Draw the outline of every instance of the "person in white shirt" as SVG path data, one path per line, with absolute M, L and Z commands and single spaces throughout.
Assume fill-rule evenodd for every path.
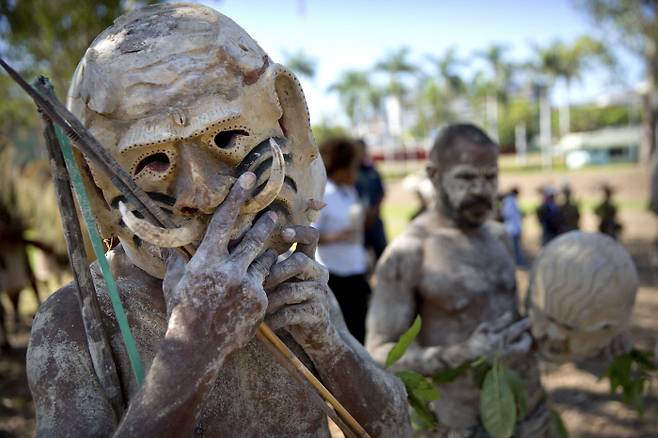
M 365 336 L 365 320 L 370 292 L 370 288 L 367 279 L 367 255 L 364 245 L 364 211 L 355 187 L 361 157 L 357 145 L 351 140 L 344 138 L 328 140 L 319 146 L 328 177 L 323 201 L 327 203 L 315 225 L 320 233 L 317 258 L 330 271 L 329 286 L 338 300 L 348 328 L 354 337 L 363 344 Z
M 522 229 L 523 214 L 518 205 L 518 196 L 519 192 L 518 188 L 514 187 L 510 191 L 503 199 L 501 207 L 501 215 L 503 219 L 505 228 L 512 239 L 516 264 L 520 266 L 525 266 L 526 262 L 521 245 Z

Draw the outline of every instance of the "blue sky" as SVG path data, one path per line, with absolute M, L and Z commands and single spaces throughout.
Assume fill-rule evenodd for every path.
M 421 62 L 426 54 L 439 54 L 453 45 L 464 58 L 492 43 L 502 43 L 509 47 L 508 57 L 512 60 L 525 60 L 531 52 L 530 43 L 545 45 L 554 40 L 570 41 L 583 34 L 601 37 L 600 31 L 570 0 L 532 1 L 511 0 L 487 1 L 430 0 L 404 1 L 382 0 L 378 1 L 264 0 L 222 0 L 217 2 L 204 1 L 241 25 L 278 63 L 283 61 L 285 52 L 292 53 L 300 49 L 317 60 L 318 71 L 314 80 L 302 80 L 313 121 L 339 117 L 340 112 L 336 96 L 326 91 L 327 87 L 336 80 L 341 71 L 348 69 L 364 69 L 370 67 L 390 50 L 406 45 L 412 50 L 412 59 Z M 585 77 L 584 82 L 573 85 L 571 101 L 595 100 L 612 90 L 609 76 L 601 72 L 593 72 Z M 641 65 L 635 58 L 622 54 L 622 59 L 625 69 L 624 80 L 634 86 L 641 78 Z M 557 86 L 553 96 L 554 102 L 559 103 L 563 98 L 563 91 Z

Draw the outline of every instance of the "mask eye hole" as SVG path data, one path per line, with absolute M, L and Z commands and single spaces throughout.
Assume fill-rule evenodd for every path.
M 225 130 L 227 131 L 222 131 L 215 135 L 213 140 L 215 145 L 221 149 L 227 149 L 232 147 L 235 145 L 235 141 L 238 136 L 249 136 L 249 133 L 243 130 Z
M 147 170 L 156 173 L 162 173 L 166 172 L 169 168 L 171 163 L 168 155 L 162 152 L 158 152 L 147 156 L 140 161 L 135 168 L 134 175 L 137 175 L 144 170 Z

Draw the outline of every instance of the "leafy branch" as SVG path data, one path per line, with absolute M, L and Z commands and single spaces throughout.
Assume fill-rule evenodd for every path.
M 653 362 L 653 352 L 636 349 L 632 349 L 630 352 L 616 357 L 604 372 L 603 377 L 607 377 L 610 382 L 610 390 L 611 394 L 616 394 L 620 388 L 621 396 L 622 401 L 630 406 L 634 409 L 642 416 L 644 412 L 644 395 L 650 381 L 650 372 L 656 371 L 656 367 Z
M 449 383 L 468 372 L 476 386 L 481 389 L 480 400 L 480 415 L 485 431 L 493 438 L 508 438 L 513 435 L 517 421 L 525 417 L 528 397 L 524 382 L 516 372 L 506 367 L 500 358 L 496 357 L 491 364 L 486 358 L 482 357 L 471 362 L 467 362 L 455 368 L 443 369 L 430 378 L 409 370 L 403 370 L 395 373 L 405 386 L 407 392 L 412 425 L 419 430 L 435 430 L 439 423 L 429 403 L 438 399 L 440 394 L 435 385 Z M 421 317 L 417 316 L 410 328 L 402 334 L 399 340 L 388 353 L 385 364 L 387 368 L 400 360 L 419 334 L 422 324 Z M 557 413 L 551 412 L 559 436 L 568 438 L 568 434 Z
M 403 370 L 395 373 L 401 380 L 405 386 L 410 407 L 410 415 L 412 423 L 417 429 L 427 429 L 434 430 L 438 425 L 438 421 L 434 413 L 430 407 L 429 403 L 439 398 L 439 390 L 435 388 L 430 380 L 421 374 L 408 370 Z M 422 320 L 419 314 L 409 329 L 403 333 L 397 343 L 392 347 L 387 356 L 385 364 L 387 368 L 397 362 L 403 355 L 419 334 L 422 324 Z

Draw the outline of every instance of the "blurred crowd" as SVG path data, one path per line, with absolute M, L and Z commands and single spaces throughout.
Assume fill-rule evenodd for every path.
M 581 211 L 580 203 L 574 199 L 570 185 L 566 184 L 559 191 L 554 187 L 549 185 L 543 186 L 540 190 L 541 202 L 535 211 L 536 217 L 541 229 L 541 246 L 545 246 L 559 235 L 565 233 L 580 229 Z M 512 240 L 516 264 L 520 266 L 527 266 L 527 262 L 522 248 L 523 220 L 526 213 L 519 203 L 520 191 L 518 187 L 514 187 L 506 193 L 500 194 L 496 218 L 499 222 L 503 223 Z M 614 189 L 605 183 L 601 188 L 601 201 L 593 208 L 598 220 L 598 231 L 611 237 L 617 239 L 623 227 L 617 217 L 618 209 L 613 199 Z

